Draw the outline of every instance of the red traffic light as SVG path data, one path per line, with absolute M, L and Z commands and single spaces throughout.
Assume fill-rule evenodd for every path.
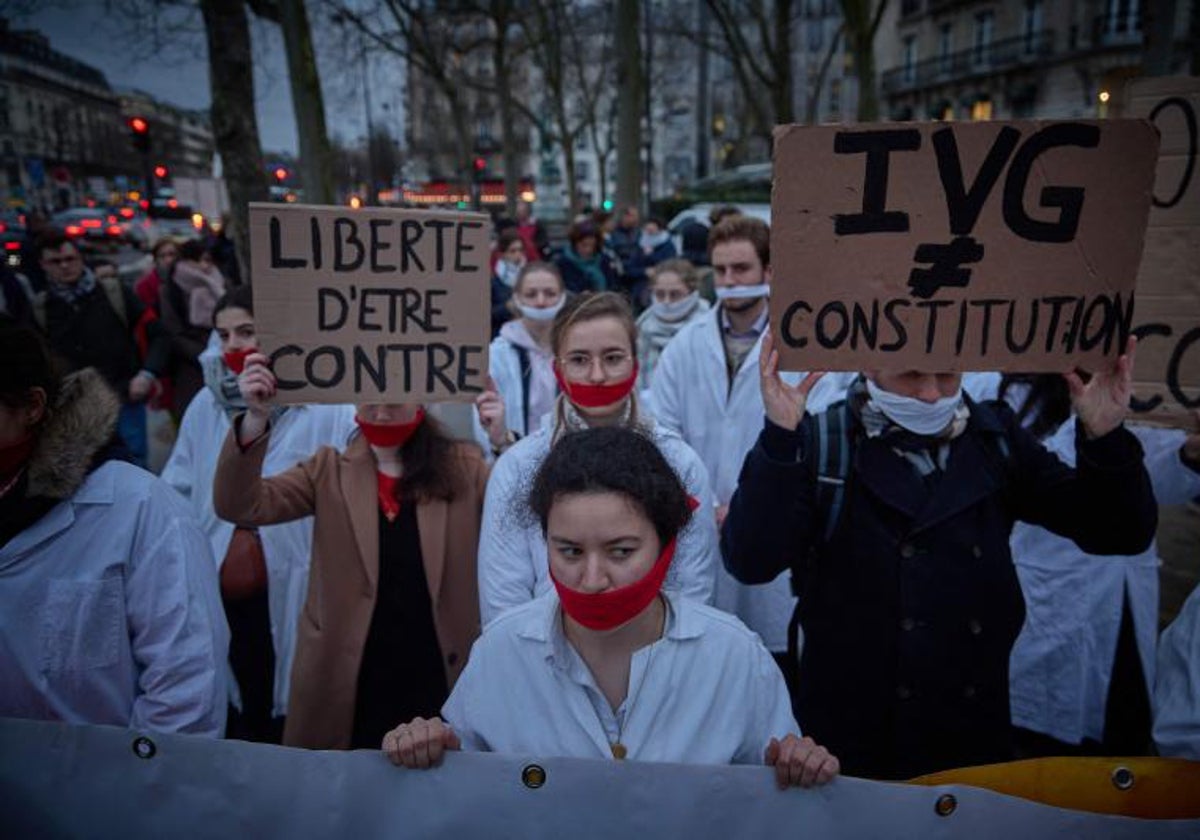
M 160 179 L 166 178 L 168 174 L 168 170 L 166 166 L 160 164 L 154 167 L 154 176 Z
M 478 172 L 481 172 L 487 168 L 487 160 L 483 157 L 476 157 L 473 162 L 474 169 Z
M 281 182 L 287 179 L 288 173 L 287 169 L 283 167 L 279 167 L 274 170 L 274 176 L 277 180 Z
M 139 134 L 143 134 L 147 133 L 149 128 L 148 123 L 145 119 L 136 116 L 129 119 L 128 124 L 134 133 Z

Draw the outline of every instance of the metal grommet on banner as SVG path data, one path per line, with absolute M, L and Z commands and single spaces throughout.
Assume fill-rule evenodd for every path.
M 151 759 L 157 754 L 157 748 L 155 744 L 149 737 L 143 736 L 139 736 L 132 741 L 132 750 L 137 757 L 143 759 Z
M 543 786 L 546 780 L 546 771 L 540 765 L 534 764 L 529 764 L 522 769 L 521 778 L 523 784 L 528 788 L 533 789 L 537 789 Z
M 1122 791 L 1131 789 L 1135 783 L 1135 776 L 1132 770 L 1124 766 L 1118 766 L 1113 771 L 1111 777 L 1114 787 Z
M 939 796 L 935 803 L 935 813 L 942 817 L 947 817 L 954 813 L 957 807 L 957 800 L 955 796 L 947 793 Z

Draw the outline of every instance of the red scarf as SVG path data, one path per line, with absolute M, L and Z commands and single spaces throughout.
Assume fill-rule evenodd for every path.
M 636 382 L 638 374 L 638 366 L 636 360 L 630 375 L 627 379 L 611 385 L 593 385 L 582 383 L 569 383 L 562 373 L 556 360 L 553 367 L 555 377 L 561 390 L 574 405 L 585 408 L 597 408 L 611 405 L 625 399 L 631 392 Z
M 406 423 L 375 424 L 364 420 L 356 415 L 355 420 L 365 438 L 371 445 L 379 447 L 402 447 L 412 436 L 422 423 L 425 417 L 424 408 L 418 408 L 413 419 Z
M 380 509 L 389 522 L 394 522 L 401 509 L 399 494 L 400 478 L 386 475 L 381 472 L 377 472 L 377 493 Z
M 677 538 L 673 538 L 663 550 L 650 571 L 641 579 L 626 586 L 597 593 L 586 593 L 568 588 L 555 577 L 551 564 L 550 574 L 564 611 L 574 620 L 583 626 L 593 630 L 602 631 L 611 630 L 628 622 L 638 615 L 650 605 L 659 593 L 675 553 Z M 694 498 L 688 497 L 689 508 L 694 511 L 699 504 Z
M 258 352 L 258 347 L 250 347 L 237 350 L 231 350 L 221 354 L 227 368 L 236 375 L 240 375 L 243 372 L 248 355 Z

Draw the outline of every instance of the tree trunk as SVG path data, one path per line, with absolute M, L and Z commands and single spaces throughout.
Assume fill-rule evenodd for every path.
M 299 142 L 300 169 L 304 185 L 306 202 L 314 204 L 331 204 L 335 200 L 332 171 L 332 155 L 327 135 L 322 92 L 304 0 L 279 0 L 281 29 L 283 33 Z
M 211 94 L 211 119 L 216 148 L 222 159 L 223 173 L 231 205 L 231 231 L 243 277 L 251 283 L 248 214 L 248 203 L 268 200 L 269 194 L 263 163 L 255 110 L 253 67 L 250 33 L 244 0 L 200 0 L 207 40 Z
M 775 0 L 773 26 L 776 40 L 775 48 L 772 54 L 775 85 L 772 87 L 774 118 L 775 125 L 788 125 L 795 122 L 794 83 L 792 65 L 792 0 Z M 773 136 L 772 127 L 767 125 L 768 133 Z
M 857 120 L 861 123 L 878 121 L 878 97 L 876 85 L 875 60 L 873 46 L 873 37 L 865 38 L 860 35 L 853 40 L 853 56 L 855 72 L 857 78 L 859 94 L 857 113 Z
M 508 0 L 501 0 L 495 15 L 497 30 L 493 53 L 494 72 L 496 81 L 501 128 L 502 157 L 504 172 L 505 213 L 510 219 L 515 217 L 519 188 L 519 174 L 517 170 L 517 155 L 512 95 L 506 33 L 508 21 L 507 10 Z
M 641 206 L 641 127 L 643 86 L 641 52 L 638 34 L 639 0 L 616 0 L 615 42 L 617 51 L 618 85 L 618 127 L 616 199 L 619 206 Z

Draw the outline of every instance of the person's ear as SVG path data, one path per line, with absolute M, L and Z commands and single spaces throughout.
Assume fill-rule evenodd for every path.
M 30 429 L 40 423 L 45 416 L 47 407 L 47 394 L 44 388 L 38 387 L 29 389 L 29 399 L 25 406 L 23 420 Z

